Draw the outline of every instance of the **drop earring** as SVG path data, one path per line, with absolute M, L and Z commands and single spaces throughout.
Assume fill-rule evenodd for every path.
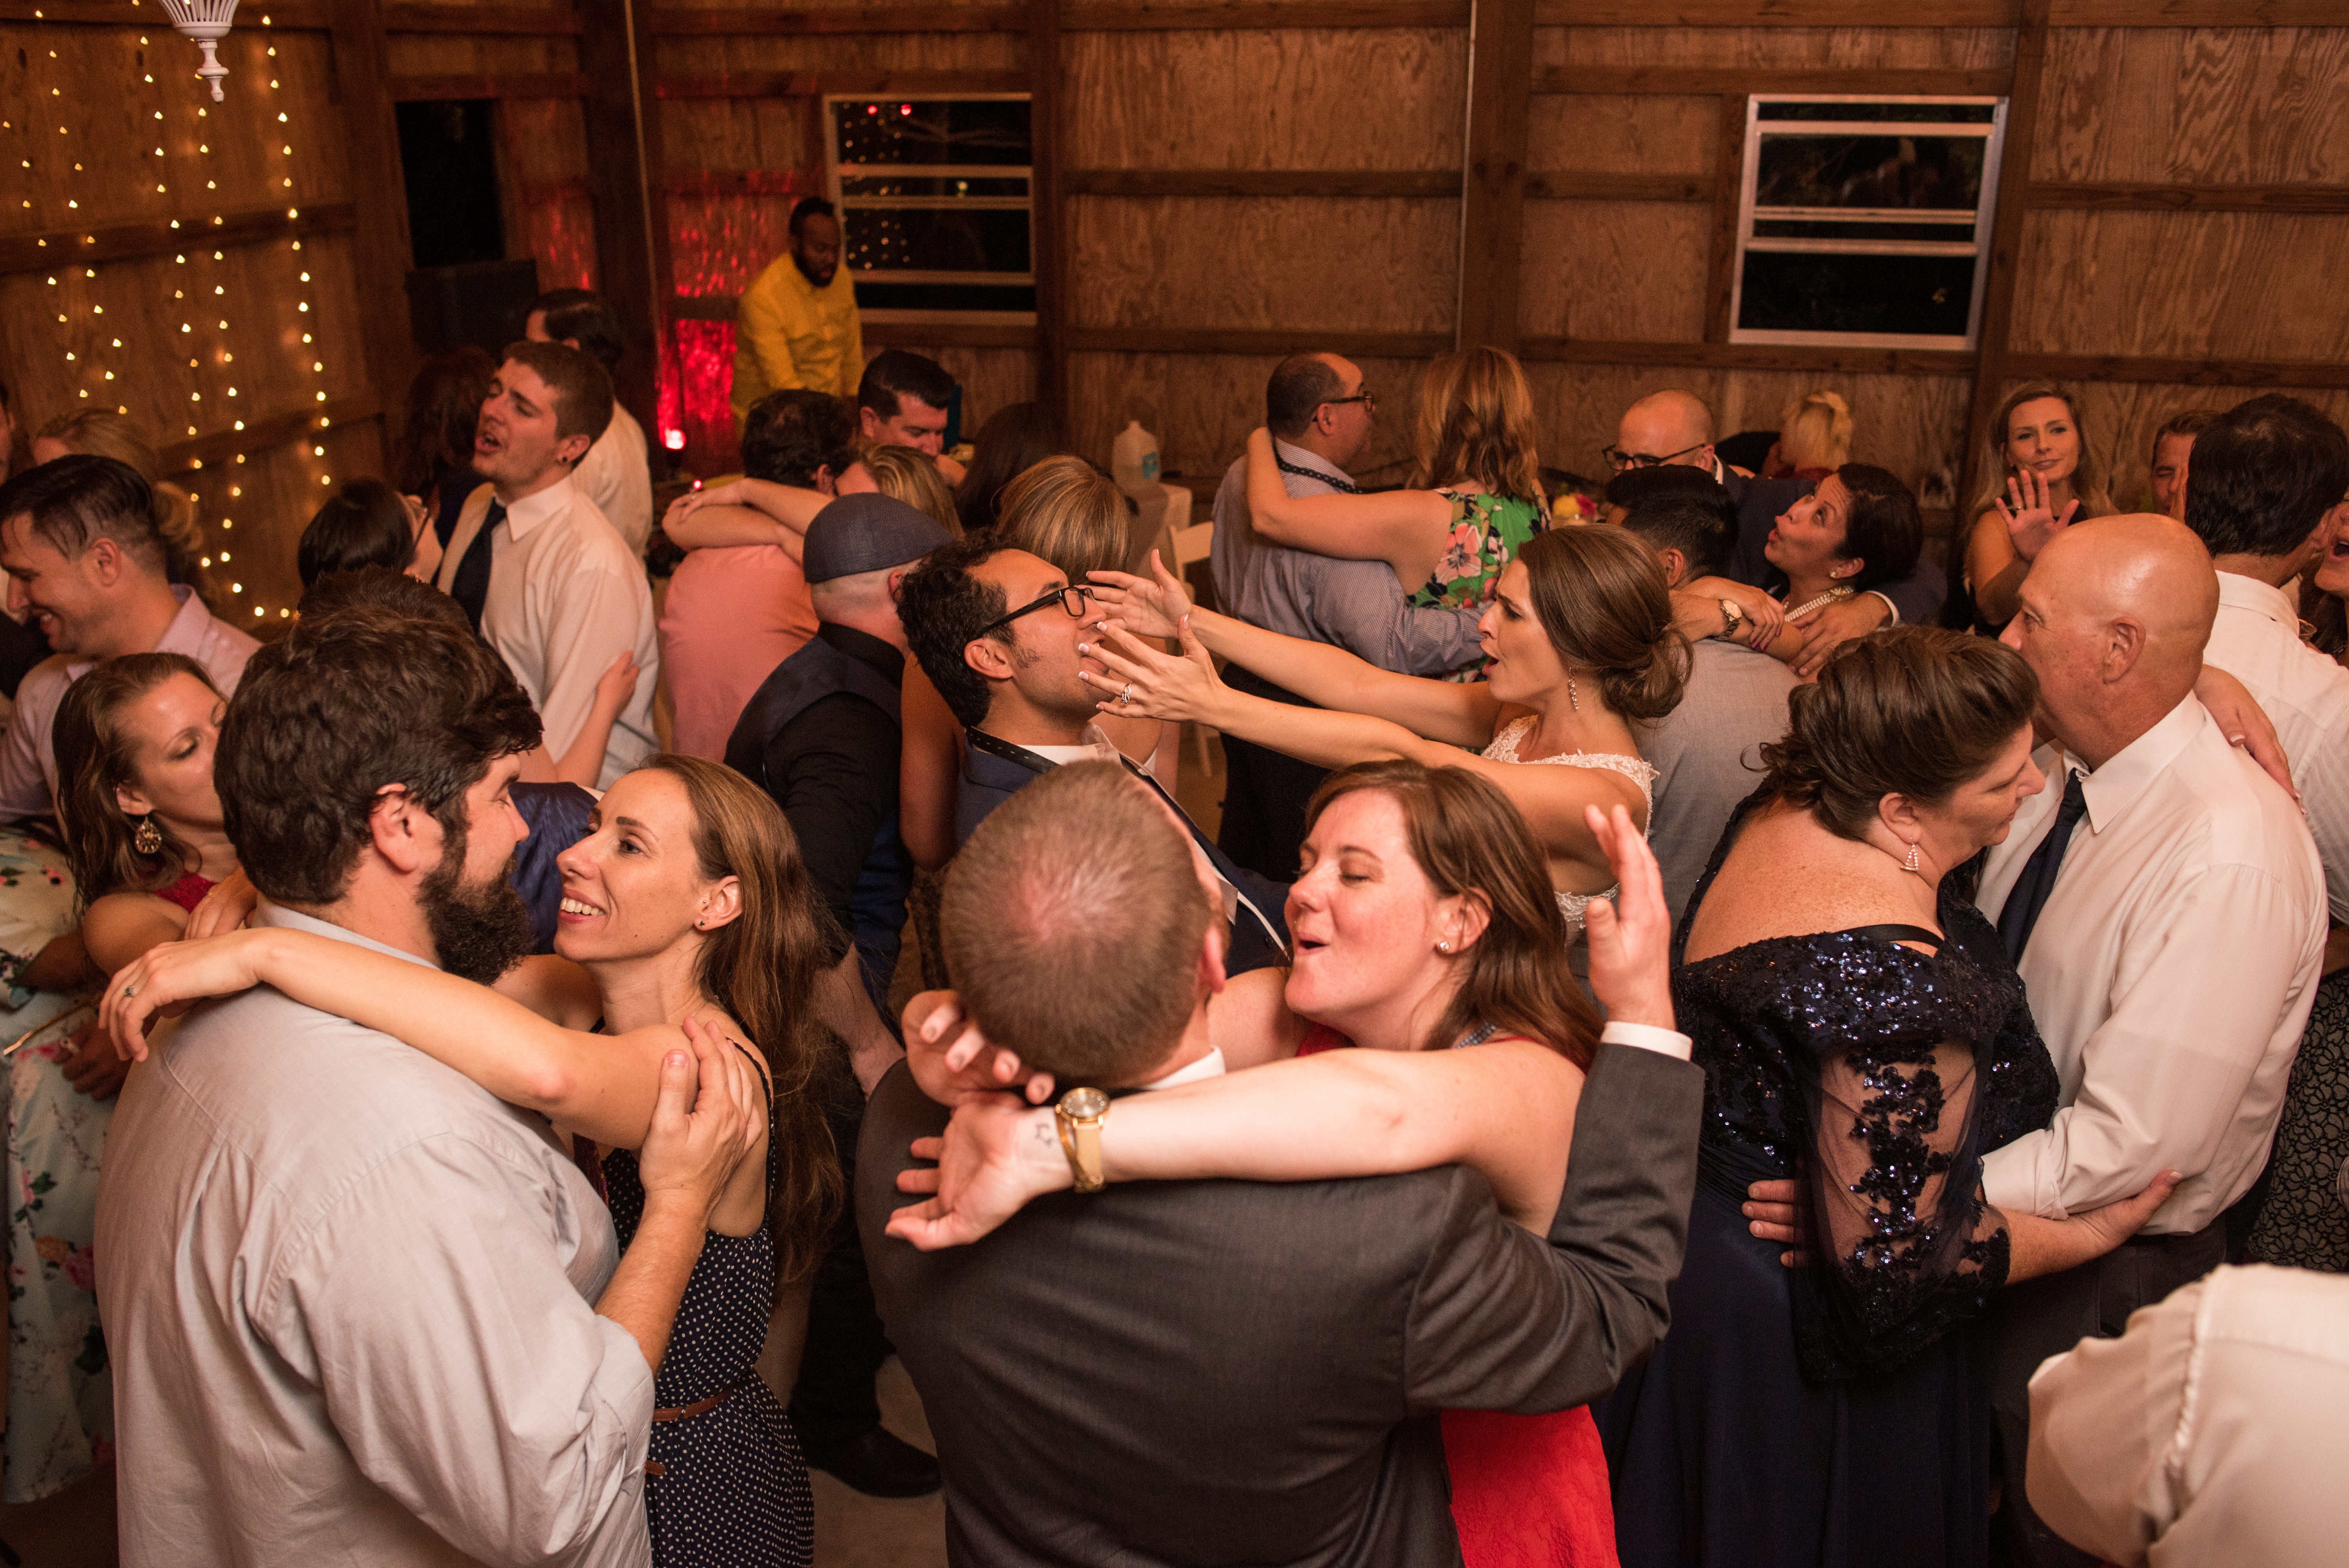
M 1568 686 L 1570 707 L 1578 712 L 1579 706 L 1578 697 L 1578 690 L 1574 675 L 1569 671 L 1568 677 Z
M 159 854 L 163 847 L 163 841 L 150 813 L 140 820 L 133 836 L 133 848 L 140 854 L 150 856 Z
M 1909 846 L 1907 855 L 1904 861 L 1904 870 L 1914 874 L 1919 870 L 1920 857 L 1919 848 L 1914 842 Z

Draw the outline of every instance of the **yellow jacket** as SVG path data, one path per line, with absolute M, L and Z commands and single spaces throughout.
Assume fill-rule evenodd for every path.
M 752 403 L 771 391 L 805 387 L 853 399 L 864 370 L 861 327 L 848 269 L 843 265 L 823 289 L 812 285 L 787 251 L 769 265 L 740 298 L 730 406 L 738 433 Z

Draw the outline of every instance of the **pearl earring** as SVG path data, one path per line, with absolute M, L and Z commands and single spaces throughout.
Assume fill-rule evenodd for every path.
M 1573 674 L 1569 671 L 1568 677 L 1569 700 L 1572 710 L 1578 711 L 1578 689 Z
M 1909 847 L 1907 855 L 1904 861 L 1904 870 L 1914 874 L 1919 869 L 1920 858 L 1919 847 L 1912 842 Z
M 1437 943 L 1437 950 L 1441 953 L 1449 954 L 1451 950 L 1451 944 L 1447 940 Z

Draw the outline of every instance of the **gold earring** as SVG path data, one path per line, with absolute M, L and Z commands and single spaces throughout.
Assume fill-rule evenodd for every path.
M 134 850 L 140 854 L 150 856 L 159 854 L 163 847 L 163 841 L 150 813 L 140 820 L 134 833 L 133 843 Z
M 1909 847 L 1903 868 L 1911 874 L 1919 870 L 1920 853 L 1918 845 L 1912 842 Z

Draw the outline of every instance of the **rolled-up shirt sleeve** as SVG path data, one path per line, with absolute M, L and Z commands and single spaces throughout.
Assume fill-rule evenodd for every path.
M 419 1142 L 367 1173 L 262 1283 L 254 1317 L 279 1354 L 316 1377 L 333 1422 L 363 1474 L 466 1555 L 484 1563 L 592 1567 L 650 1563 L 642 1479 L 655 1393 L 652 1375 L 635 1339 L 616 1323 L 597 1315 L 564 1268 L 583 1225 L 599 1222 L 511 1154 L 451 1133 Z

